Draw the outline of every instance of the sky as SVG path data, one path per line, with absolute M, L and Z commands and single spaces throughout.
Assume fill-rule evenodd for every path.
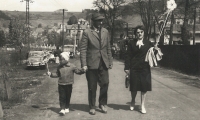
M 29 11 L 51 11 L 49 12 L 55 11 L 59 9 L 67 9 L 67 11 L 72 12 L 80 12 L 84 9 L 94 9 L 93 4 L 92 4 L 94 0 L 29 0 L 34 2 L 29 4 L 30 7 Z M 0 0 L 0 10 L 17 11 L 26 11 L 26 2 L 19 2 L 23 0 Z

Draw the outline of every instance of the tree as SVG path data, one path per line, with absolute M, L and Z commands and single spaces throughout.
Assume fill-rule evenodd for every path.
M 166 10 L 165 9 L 165 1 L 163 0 L 134 0 L 132 4 L 133 12 L 136 14 L 140 15 L 141 17 L 142 22 L 145 27 L 146 34 L 145 35 L 147 38 L 148 39 L 150 38 L 152 33 L 152 29 L 155 24 L 157 24 L 157 27 L 161 26 L 160 24 L 160 20 L 166 19 L 165 18 L 165 14 L 164 14 Z M 163 41 L 165 40 L 160 40 Z M 155 36 L 155 33 L 154 34 Z
M 51 33 L 47 34 L 48 44 L 50 44 L 54 45 L 55 43 L 56 46 L 60 44 L 60 34 L 56 33 L 58 32 L 52 31 Z
M 72 15 L 69 19 L 67 23 L 69 24 L 67 25 L 77 24 L 78 22 L 78 18 L 77 20 L 76 16 Z
M 91 20 L 92 14 L 98 12 L 98 10 L 91 9 L 87 9 L 81 12 L 86 14 L 83 15 L 87 17 L 85 18 L 89 23 L 90 24 L 91 24 Z
M 42 24 L 40 24 L 42 23 L 38 24 L 38 28 L 42 28 Z
M 99 9 L 99 12 L 104 14 L 105 18 L 105 22 L 106 28 L 110 31 L 111 35 L 111 45 L 113 44 L 115 31 L 115 20 L 119 18 L 117 17 L 121 17 L 124 12 L 123 11 L 127 8 L 122 6 L 124 6 L 128 4 L 128 1 L 126 0 L 97 0 L 96 2 L 95 0 L 93 4 Z
M 5 34 L 3 30 L 0 30 L 0 45 L 1 47 L 5 45 L 6 43 L 6 39 Z
M 24 42 L 24 37 L 26 33 L 24 31 L 24 27 L 25 29 L 24 23 L 18 19 L 15 18 L 10 20 L 9 29 L 9 41 L 7 41 L 11 44 L 19 45 L 21 42 Z
M 193 13 L 193 9 L 197 7 L 200 3 L 200 0 L 186 0 L 184 1 L 183 1 L 185 6 L 183 7 L 185 8 L 184 13 L 185 13 L 184 16 L 184 21 L 183 25 L 181 29 L 181 36 L 183 44 L 189 44 L 189 43 L 188 39 L 190 38 L 189 33 L 189 28 L 188 21 L 191 17 L 192 14 L 193 16 L 194 11 Z

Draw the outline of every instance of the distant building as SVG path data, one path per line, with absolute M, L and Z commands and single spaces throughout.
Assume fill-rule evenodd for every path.
M 45 30 L 42 28 L 35 28 L 37 29 L 33 30 L 32 35 L 33 36 L 36 38 L 39 36 L 42 36 L 42 32 Z

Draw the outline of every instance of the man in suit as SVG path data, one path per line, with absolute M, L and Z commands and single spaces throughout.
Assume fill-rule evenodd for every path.
M 111 50 L 109 33 L 108 32 L 105 28 L 101 27 L 104 18 L 101 14 L 97 13 L 93 13 L 91 19 L 93 24 L 92 24 L 91 28 L 86 29 L 83 34 L 80 44 L 80 56 L 81 64 L 82 68 L 86 71 L 86 77 L 88 85 L 88 98 L 90 111 L 89 112 L 90 114 L 95 115 L 95 107 L 96 97 L 97 83 L 100 87 L 99 102 L 99 107 L 102 111 L 103 113 L 107 113 L 107 103 L 108 93 L 107 95 L 108 90 L 109 80 L 109 76 L 108 69 L 112 69 L 112 57 Z

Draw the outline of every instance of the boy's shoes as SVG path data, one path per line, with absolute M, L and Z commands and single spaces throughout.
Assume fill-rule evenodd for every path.
M 61 115 L 65 115 L 65 110 L 63 109 L 58 113 Z
M 89 114 L 94 115 L 96 114 L 95 109 L 90 109 Z
M 69 109 L 65 109 L 65 113 L 69 113 Z
M 103 113 L 107 113 L 107 109 L 106 105 L 99 105 L 99 107 L 102 111 Z

